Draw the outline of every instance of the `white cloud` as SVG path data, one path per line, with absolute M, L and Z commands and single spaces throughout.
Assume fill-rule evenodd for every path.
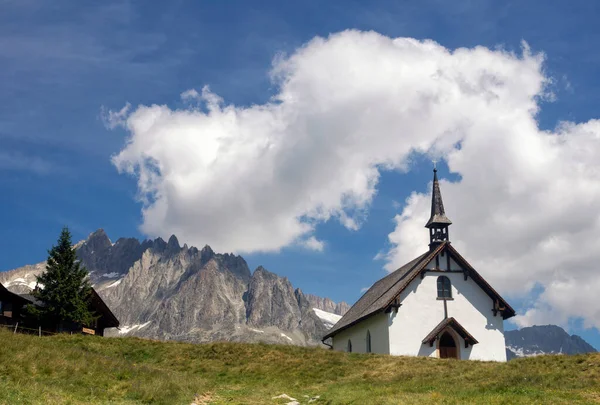
M 101 117 L 106 128 L 111 129 L 121 126 L 126 124 L 126 120 L 130 111 L 131 107 L 131 103 L 127 103 L 121 110 L 114 112 L 116 111 L 106 110 L 103 106 Z
M 302 245 L 307 248 L 311 250 L 319 251 L 323 251 L 325 246 L 325 244 L 323 241 L 319 240 L 313 236 L 310 236 L 309 238 L 303 241 L 302 240 Z
M 206 104 L 206 112 L 194 106 L 174 110 L 164 105 L 140 106 L 128 114 L 123 125 L 130 131 L 130 138 L 122 151 L 112 158 L 118 170 L 137 175 L 140 196 L 144 202 L 142 231 L 151 236 L 176 234 L 182 239 L 198 245 L 209 243 L 220 251 L 271 251 L 310 239 L 317 224 L 334 218 L 350 229 L 360 228 L 373 197 L 381 168 L 406 168 L 410 151 L 447 150 L 478 122 L 498 118 L 495 112 L 503 108 L 525 116 L 538 107 L 532 97 L 541 92 L 544 80 L 540 70 L 541 58 L 525 52 L 522 57 L 483 48 L 448 50 L 433 42 L 402 38 L 392 39 L 373 33 L 346 31 L 326 39 L 316 38 L 287 58 L 276 58 L 271 75 L 280 89 L 269 104 L 244 107 L 223 104 L 223 100 L 204 88 L 200 97 Z M 184 97 L 198 96 L 198 92 L 186 91 Z M 111 116 L 120 118 L 125 109 Z
M 598 153 L 599 122 L 593 121 L 578 125 L 566 123 L 553 132 L 540 132 L 536 120 L 540 99 L 553 99 L 542 69 L 543 57 L 524 48 L 522 55 L 484 48 L 449 50 L 433 42 L 403 38 L 393 39 L 371 32 L 346 31 L 327 38 L 316 38 L 291 55 L 274 59 L 271 77 L 279 89 L 270 103 L 245 107 L 230 105 L 207 89 L 184 91 L 182 98 L 205 103 L 205 110 L 194 104 L 177 111 L 164 105 L 140 106 L 128 113 L 122 124 L 131 133 L 126 146 L 112 160 L 120 171 L 137 175 L 140 196 L 144 202 L 142 231 L 151 236 L 175 235 L 198 246 L 209 242 L 217 251 L 274 251 L 291 244 L 319 247 L 313 231 L 318 224 L 333 218 L 351 230 L 360 228 L 375 193 L 381 169 L 408 170 L 410 153 L 427 153 L 433 158 L 446 158 L 452 171 L 461 175 L 460 182 L 441 184 L 449 216 L 455 223 L 450 230 L 453 242 L 502 293 L 526 294 L 537 280 L 546 290 L 538 299 L 538 313 L 548 307 L 569 317 L 585 312 L 587 324 L 600 325 L 600 315 L 557 296 L 559 291 L 585 297 L 582 287 L 596 283 L 592 270 L 600 255 L 596 238 L 600 221 L 595 209 L 600 201 Z M 389 236 L 393 248 L 385 255 L 389 270 L 420 253 L 427 245 L 425 228 L 430 197 L 414 193 L 397 219 L 397 229 Z
M 201 100 L 201 96 L 196 89 L 190 89 L 181 93 L 180 97 L 181 95 L 182 100 L 186 101 L 191 100 Z

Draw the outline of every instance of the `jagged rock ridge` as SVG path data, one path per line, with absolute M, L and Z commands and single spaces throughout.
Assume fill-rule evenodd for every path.
M 121 322 L 121 328 L 113 334 L 126 334 L 159 339 L 169 339 L 200 342 L 220 340 L 239 341 L 263 341 L 304 345 L 317 344 L 326 331 L 323 321 L 315 315 L 314 308 L 341 315 L 350 307 L 345 303 L 335 303 L 329 299 L 305 294 L 299 289 L 294 289 L 288 279 L 280 277 L 259 266 L 252 275 L 243 257 L 227 254 L 217 254 L 207 245 L 201 250 L 185 245 L 181 247 L 176 237 L 172 235 L 167 242 L 160 238 L 140 242 L 134 238 L 120 238 L 113 244 L 104 231 L 100 229 L 75 246 L 79 258 L 90 272 L 90 278 L 96 289 Z M 0 282 L 17 293 L 25 293 L 35 286 L 35 277 L 45 269 L 44 263 L 32 266 L 27 266 L 0 274 Z
M 554 325 L 537 326 L 525 327 L 519 330 L 506 331 L 505 335 L 507 358 L 508 360 L 518 357 L 526 357 L 547 354 L 578 354 L 583 353 L 596 352 L 596 350 L 584 340 L 580 337 L 576 335 L 569 335 L 565 330 L 558 326 Z

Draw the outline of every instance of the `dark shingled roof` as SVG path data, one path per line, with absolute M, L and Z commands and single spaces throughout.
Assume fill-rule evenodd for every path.
M 102 299 L 96 291 L 92 287 L 91 292 L 91 302 L 94 309 L 97 313 L 102 314 L 104 325 L 107 327 L 119 327 L 120 323 L 119 321 Z
M 43 306 L 43 303 L 30 294 L 19 294 L 20 296 L 21 297 L 33 304 L 37 306 Z
M 433 343 L 443 331 L 447 327 L 449 327 L 456 331 L 465 341 L 466 345 L 467 344 L 473 345 L 479 342 L 461 325 L 452 317 L 445 319 L 441 322 L 424 338 L 422 342 L 423 344 L 428 343 L 433 346 Z
M 21 296 L 9 290 L 0 283 L 0 292 L 3 292 L 1 293 L 10 297 L 14 300 L 24 305 L 27 304 L 28 300 Z
M 348 311 L 334 326 L 323 339 L 324 340 L 349 327 L 375 313 L 386 309 L 390 303 L 412 280 L 422 269 L 443 247 L 447 243 L 442 243 L 437 248 L 423 254 L 375 283 Z
M 322 341 L 333 336 L 343 330 L 376 313 L 387 309 L 394 300 L 421 272 L 434 257 L 444 249 L 465 269 L 467 275 L 472 278 L 496 304 L 504 319 L 507 319 L 515 315 L 515 311 L 451 245 L 449 242 L 442 242 L 435 248 L 423 254 L 377 282 L 357 301 L 323 338 Z

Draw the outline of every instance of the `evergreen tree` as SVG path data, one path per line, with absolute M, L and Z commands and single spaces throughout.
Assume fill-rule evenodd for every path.
M 91 286 L 89 282 L 87 269 L 81 265 L 72 246 L 71 235 L 67 227 L 63 227 L 57 244 L 48 251 L 49 255 L 46 266 L 46 272 L 37 277 L 38 287 L 31 294 L 43 304 L 37 307 L 29 306 L 29 313 L 41 320 L 49 326 L 55 326 L 58 332 L 72 324 L 90 326 L 97 317 L 88 309 L 91 296 Z

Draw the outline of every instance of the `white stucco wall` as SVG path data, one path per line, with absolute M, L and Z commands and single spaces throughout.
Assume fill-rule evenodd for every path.
M 397 313 L 392 312 L 389 316 L 389 327 L 390 355 L 406 355 L 437 356 L 436 345 L 422 344 L 422 340 L 444 319 L 444 301 L 437 299 L 437 278 L 441 275 L 445 275 L 451 280 L 453 300 L 447 301 L 448 317 L 454 317 L 479 343 L 468 348 L 464 348 L 464 341 L 460 339 L 459 351 L 460 359 L 506 361 L 503 320 L 500 314 L 494 317 L 492 311 L 493 303 L 491 298 L 470 278 L 465 281 L 462 273 L 432 272 L 427 272 L 424 278 L 417 277 L 400 295 L 402 305 Z M 440 261 L 440 268 L 447 263 L 444 256 Z M 459 266 L 455 263 L 451 267 L 455 266 Z
M 389 333 L 388 329 L 389 321 L 388 314 L 379 313 L 351 327 L 340 332 L 333 337 L 333 346 L 334 350 L 343 351 L 347 351 L 347 343 L 349 338 L 352 343 L 352 351 L 358 353 L 366 353 L 366 344 L 367 330 L 370 331 L 371 339 L 371 353 L 389 354 Z

